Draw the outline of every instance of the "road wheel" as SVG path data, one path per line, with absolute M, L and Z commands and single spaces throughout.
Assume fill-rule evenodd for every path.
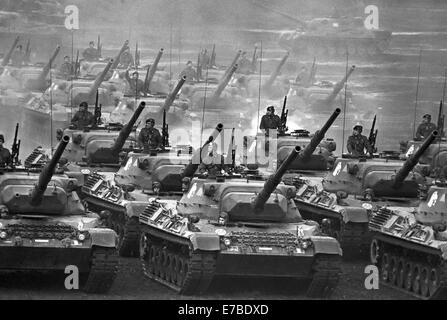
M 389 281 L 390 277 L 390 257 L 388 253 L 384 253 L 382 259 L 381 263 L 381 267 L 382 281 L 387 282 Z
M 412 291 L 417 294 L 421 293 L 420 292 L 421 282 L 421 267 L 419 264 L 415 264 L 417 265 L 414 265 L 413 270 L 414 275 L 413 278 Z

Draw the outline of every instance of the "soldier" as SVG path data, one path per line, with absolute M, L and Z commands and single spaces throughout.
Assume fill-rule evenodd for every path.
M 130 49 L 128 46 L 127 49 L 121 54 L 120 59 L 120 65 L 124 68 L 130 68 L 128 67 L 134 66 L 134 60 L 132 54 L 130 53 Z
M 60 72 L 65 78 L 69 78 L 73 73 L 73 66 L 70 60 L 70 58 L 69 56 L 65 56 L 64 59 L 64 61 L 60 68 Z
M 194 68 L 193 67 L 192 61 L 188 61 L 186 65 L 186 68 L 179 74 L 180 79 L 184 76 L 186 76 L 186 81 L 187 83 L 191 83 L 198 79 L 197 78 L 197 74 Z
M 99 59 L 100 57 L 99 51 L 94 47 L 94 42 L 92 41 L 90 41 L 88 49 L 87 47 L 82 54 L 84 59 L 87 61 L 95 61 Z
M 281 120 L 279 116 L 274 114 L 275 110 L 274 106 L 269 106 L 267 109 L 267 114 L 262 116 L 260 124 L 260 129 L 264 132 L 265 136 L 269 136 L 269 129 L 277 129 L 279 128 L 281 124 Z
M 207 49 L 203 49 L 200 55 L 200 64 L 202 68 L 202 69 L 206 69 L 206 68 L 210 67 L 210 56 L 208 54 Z
M 11 65 L 16 67 L 20 67 L 23 65 L 25 57 L 25 55 L 22 50 L 22 45 L 18 45 L 11 56 Z
M 83 130 L 84 129 L 89 126 L 92 126 L 94 123 L 94 115 L 89 111 L 88 110 L 88 106 L 87 102 L 81 102 L 79 109 L 74 116 L 71 121 L 72 125 L 77 129 Z
M 155 120 L 151 118 L 146 120 L 146 125 L 143 129 L 142 128 L 138 137 L 138 144 L 140 148 L 143 148 L 144 153 L 148 153 L 152 150 L 162 150 L 162 138 L 160 133 L 158 129 L 154 128 Z
M 4 137 L 1 133 L 0 136 L 0 167 L 3 167 L 11 163 L 11 155 L 9 150 L 3 147 L 4 141 L 5 143 Z
M 252 63 L 246 56 L 246 52 L 243 52 L 240 59 L 239 58 L 237 72 L 240 73 L 245 74 L 249 74 L 253 71 L 252 68 Z
M 365 155 L 365 149 L 366 149 L 368 153 L 372 154 L 373 151 L 367 137 L 363 135 L 361 135 L 363 128 L 361 125 L 355 125 L 353 129 L 353 135 L 352 135 L 348 138 L 347 145 L 348 152 L 352 155 L 356 157 Z
M 131 96 L 143 94 L 145 93 L 144 86 L 144 81 L 138 78 L 139 75 L 137 71 L 132 72 L 132 77 L 129 76 L 129 69 L 127 69 L 125 73 L 125 77 L 129 85 L 129 89 L 128 90 L 127 95 L 131 95 Z
M 436 125 L 433 123 L 431 123 L 431 115 L 426 113 L 423 117 L 422 123 L 417 128 L 415 140 L 422 140 L 428 137 L 433 131 L 437 129 Z

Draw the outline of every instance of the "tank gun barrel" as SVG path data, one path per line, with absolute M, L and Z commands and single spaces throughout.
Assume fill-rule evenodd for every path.
M 166 98 L 163 106 L 161 110 L 161 112 L 165 111 L 168 112 L 175 99 L 186 80 L 186 76 L 183 76 L 179 81 L 174 89 Z
M 221 80 L 214 92 L 211 98 L 211 101 L 213 101 L 219 98 L 223 91 L 226 87 L 230 81 L 233 75 L 237 69 L 238 68 L 238 64 L 234 64 Z
M 190 162 L 185 168 L 183 172 L 183 177 L 192 177 L 196 171 L 199 166 L 201 157 L 201 153 L 204 148 L 209 144 L 213 142 L 219 135 L 223 129 L 223 124 L 219 123 L 213 131 L 211 135 L 210 135 L 208 139 L 200 149 L 196 151 L 192 157 Z
M 17 36 L 14 41 L 14 42 L 11 47 L 7 54 L 4 57 L 2 61 L 2 66 L 6 66 L 8 64 L 11 57 L 13 53 L 13 52 L 17 45 L 19 41 L 20 37 L 18 36 Z
M 222 80 L 226 77 L 227 73 L 229 73 L 233 66 L 237 63 L 240 58 L 240 57 L 242 54 L 242 50 L 238 50 L 235 57 L 234 58 L 229 66 L 226 70 L 223 77 L 220 79 Z
M 276 188 L 281 181 L 282 177 L 289 167 L 295 160 L 299 155 L 300 147 L 296 146 L 276 171 L 273 175 L 272 174 L 265 183 L 263 188 L 259 194 L 256 197 L 253 202 L 253 207 L 255 212 L 259 212 L 263 210 L 265 204 L 270 196 Z
M 164 49 L 162 48 L 161 48 L 158 53 L 155 59 L 155 60 L 148 70 L 145 78 L 144 85 L 145 92 L 148 92 L 150 84 L 157 70 L 158 65 L 161 58 L 163 54 Z
M 111 152 L 115 155 L 119 153 L 124 145 L 124 144 L 126 140 L 129 136 L 132 131 L 133 127 L 138 119 L 142 112 L 145 107 L 146 103 L 144 101 L 142 102 L 141 102 L 129 121 L 121 130 L 115 142 L 111 148 Z
M 264 85 L 264 89 L 267 89 L 271 87 L 276 79 L 280 73 L 289 55 L 288 51 L 281 60 L 279 64 L 277 66 L 274 71 L 270 76 L 267 81 Z
M 57 46 L 53 54 L 50 58 L 47 64 L 43 67 L 42 71 L 37 78 L 38 79 L 33 79 L 30 81 L 26 83 L 26 87 L 30 90 L 40 90 L 44 91 L 47 86 L 45 79 L 50 71 L 52 65 L 53 65 L 54 61 L 59 53 L 60 49 L 60 46 Z
M 109 61 L 102 72 L 98 75 L 92 85 L 90 86 L 88 94 L 88 101 L 92 100 L 95 95 L 101 84 L 104 80 L 111 67 L 114 62 L 114 60 L 113 59 Z
M 420 158 L 423 154 L 428 148 L 438 135 L 438 131 L 434 130 L 425 140 L 418 150 L 406 160 L 402 167 L 396 174 L 394 180 L 393 187 L 396 188 L 403 182 L 410 172 L 417 164 Z
M 345 84 L 355 69 L 355 65 L 353 65 L 348 71 L 347 73 L 340 82 L 336 83 L 333 90 L 326 99 L 327 102 L 330 102 L 334 100 L 343 88 Z
M 54 173 L 54 171 L 70 139 L 69 136 L 64 136 L 61 140 L 57 148 L 54 153 L 52 158 L 45 166 L 42 170 L 39 176 L 38 182 L 34 188 L 31 195 L 30 204 L 33 206 L 37 206 L 41 203 L 43 199 L 43 195 Z
M 122 55 L 124 51 L 128 48 L 129 42 L 129 40 L 126 40 L 121 48 L 119 52 L 113 61 L 112 66 L 111 64 L 110 70 L 112 70 L 112 71 L 116 69 L 119 63 L 121 55 Z
M 323 139 L 325 135 L 334 122 L 341 112 L 341 108 L 337 108 L 332 114 L 330 117 L 321 129 L 321 130 L 316 131 L 316 132 L 310 142 L 306 147 L 305 149 L 301 151 L 299 156 L 300 160 L 305 161 L 307 161 L 311 156 Z

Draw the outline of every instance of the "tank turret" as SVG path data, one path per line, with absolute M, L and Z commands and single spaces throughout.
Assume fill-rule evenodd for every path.
M 95 80 L 91 85 L 87 93 L 82 92 L 78 93 L 74 98 L 73 96 L 73 104 L 78 106 L 81 102 L 86 101 L 90 104 L 94 104 L 95 102 L 96 91 L 98 90 L 102 82 L 103 82 L 107 75 L 114 61 L 115 60 L 110 60 L 107 64 L 106 66 L 101 73 L 97 76 Z
M 9 60 L 10 60 L 14 50 L 16 47 L 19 41 L 20 37 L 18 35 L 15 39 L 13 44 L 8 52 L 4 57 L 2 61 L 2 66 L 6 66 L 9 62 Z
M 43 91 L 48 87 L 46 80 L 47 75 L 50 71 L 51 66 L 53 65 L 56 58 L 59 53 L 60 49 L 60 46 L 57 46 L 53 54 L 48 62 L 44 67 L 39 75 L 36 79 L 32 79 L 28 80 L 25 86 L 28 90 Z
M 286 172 L 293 161 L 299 156 L 300 152 L 300 147 L 295 147 L 289 155 L 272 176 L 266 181 L 262 190 L 256 197 L 253 202 L 253 206 L 255 211 L 259 212 L 263 210 L 264 205 L 269 198 L 271 194 L 276 188 L 281 181 L 282 177 Z
M 112 146 L 105 148 L 100 148 L 91 154 L 87 155 L 87 162 L 91 164 L 94 163 L 100 163 L 104 164 L 111 163 L 119 163 L 119 155 L 125 143 L 133 129 L 136 122 L 145 107 L 146 104 L 143 100 L 138 107 L 127 124 L 121 129 L 118 136 Z
M 144 83 L 144 88 L 146 93 L 148 93 L 149 92 L 150 84 L 157 70 L 158 65 L 161 58 L 163 54 L 164 49 L 162 48 L 161 48 L 158 53 L 153 63 L 147 71 Z
M 31 206 L 36 206 L 40 205 L 43 199 L 43 195 L 54 173 L 56 167 L 69 141 L 70 140 L 68 136 L 64 136 L 61 140 L 57 148 L 54 153 L 52 158 L 45 166 L 40 173 L 38 181 L 32 192 L 30 202 Z
M 202 150 L 209 144 L 213 142 L 219 135 L 223 129 L 223 126 L 220 122 L 213 131 L 212 133 L 202 147 L 197 150 L 193 156 L 192 155 L 191 161 L 185 168 L 183 172 L 183 177 L 192 177 L 196 171 L 199 166 L 201 157 Z
M 438 136 L 438 131 L 436 130 L 430 134 L 417 151 L 407 159 L 402 167 L 396 174 L 393 183 L 393 188 L 398 188 L 414 167 L 418 164 L 419 160 L 432 143 Z
M 123 52 L 127 49 L 129 44 L 129 40 L 126 40 L 123 44 L 123 45 L 120 50 L 116 57 L 114 59 L 112 64 L 110 68 L 110 71 L 112 71 L 116 69 L 119 63 L 120 59 L 121 56 Z
M 281 70 L 285 63 L 289 55 L 288 51 L 284 57 L 283 57 L 278 65 L 274 71 L 270 76 L 263 86 L 264 91 L 265 90 L 269 90 L 272 86 L 274 82 L 279 75 L 281 71 Z
M 212 102 L 216 101 L 221 95 L 225 88 L 227 86 L 238 67 L 238 64 L 235 64 L 231 66 L 219 83 L 212 96 L 211 99 Z

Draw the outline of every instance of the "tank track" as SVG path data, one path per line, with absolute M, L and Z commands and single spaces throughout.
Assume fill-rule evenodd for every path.
M 88 276 L 83 286 L 83 290 L 88 293 L 105 293 L 109 291 L 117 275 L 119 262 L 117 253 L 115 248 L 101 248 L 97 247 L 93 248 L 91 266 Z
M 139 228 L 138 218 L 134 217 L 127 220 L 124 225 L 120 225 L 116 227 L 120 232 L 118 233 L 119 237 L 119 241 L 118 250 L 119 255 L 123 257 L 139 257 L 139 237 L 140 233 Z
M 158 238 L 152 237 L 146 233 L 141 235 L 140 250 L 140 255 L 143 271 L 145 276 L 166 286 L 181 294 L 187 295 L 200 294 L 207 290 L 213 278 L 216 265 L 217 254 L 213 252 L 197 251 L 191 251 L 186 244 L 177 244 L 163 242 Z
M 405 244 L 401 241 L 391 243 L 380 238 L 374 238 L 371 247 L 371 257 L 373 260 L 373 245 L 378 245 L 378 251 L 374 251 L 375 264 L 379 269 L 380 279 L 380 283 L 384 285 L 418 298 L 424 300 L 444 298 L 447 296 L 447 262 L 440 256 L 440 252 L 429 252 L 424 250 L 420 250 L 420 246 L 412 243 Z
M 308 288 L 307 292 L 307 296 L 311 298 L 324 298 L 326 299 L 330 297 L 336 287 L 338 283 L 341 272 L 340 266 L 341 260 L 340 256 L 328 255 L 323 255 L 321 254 L 316 256 L 316 259 L 313 266 L 313 275 L 312 280 Z

